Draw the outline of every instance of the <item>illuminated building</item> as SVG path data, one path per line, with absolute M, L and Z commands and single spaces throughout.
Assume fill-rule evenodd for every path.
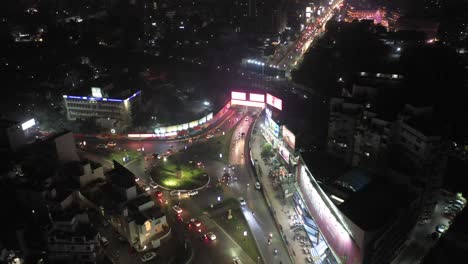
M 298 190 L 293 196 L 297 213 L 302 216 L 304 228 L 313 246 L 310 250 L 315 263 L 390 263 L 398 249 L 406 239 L 406 236 L 416 223 L 415 198 L 406 188 L 394 183 L 374 177 L 374 180 L 360 183 L 359 177 L 353 175 L 347 179 L 342 177 L 348 170 L 346 166 L 340 166 L 336 161 L 326 162 L 321 153 L 315 152 L 304 152 L 300 154 L 296 173 Z M 344 179 L 338 187 L 335 182 L 340 178 Z M 342 183 L 348 180 L 349 184 L 344 188 Z
M 383 9 L 371 10 L 357 10 L 351 9 L 347 11 L 348 20 L 351 21 L 356 19 L 359 20 L 370 20 L 374 21 L 375 24 L 381 24 L 386 27 L 388 27 L 388 22 L 385 18 L 387 11 Z
M 139 100 L 141 91 L 137 91 L 133 93 L 128 92 L 123 92 L 124 96 L 109 98 L 104 95 L 100 88 L 92 88 L 92 95 L 63 95 L 64 102 L 67 113 L 67 118 L 70 120 L 81 120 L 90 118 L 107 119 L 118 121 L 122 123 L 121 126 L 130 126 L 132 121 L 132 111 Z

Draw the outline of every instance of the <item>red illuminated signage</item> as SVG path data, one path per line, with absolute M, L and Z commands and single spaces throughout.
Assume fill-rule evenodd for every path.
M 282 100 L 267 93 L 266 96 L 266 103 L 280 110 L 282 110 Z
M 246 93 L 238 92 L 231 92 L 231 99 L 240 100 L 245 100 L 243 101 L 247 100 L 247 98 Z
M 250 101 L 261 102 L 265 102 L 265 96 L 264 94 L 260 94 L 250 93 L 249 96 Z

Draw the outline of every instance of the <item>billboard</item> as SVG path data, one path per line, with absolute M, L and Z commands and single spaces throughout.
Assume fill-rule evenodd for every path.
M 279 132 L 280 128 L 278 124 L 270 117 L 267 116 L 265 119 L 265 126 L 277 139 L 279 136 Z
M 240 100 L 245 100 L 243 101 L 247 100 L 247 98 L 246 93 L 240 92 L 233 92 L 235 91 L 231 92 L 231 99 Z
M 36 123 L 36 122 L 34 118 L 31 119 L 21 124 L 22 130 L 27 130 L 27 129 L 32 127 L 37 124 Z
M 282 110 L 282 100 L 267 93 L 266 96 L 266 103 L 278 109 L 278 110 Z
M 289 130 L 288 130 L 286 126 L 283 126 L 282 128 L 282 132 L 283 140 L 290 148 L 294 150 L 295 148 L 295 135 Z
M 260 94 L 250 93 L 249 96 L 250 101 L 259 102 L 260 102 L 264 103 L 265 101 L 265 96 L 264 94 Z
M 266 103 L 258 102 L 247 101 L 232 99 L 231 101 L 231 105 L 239 105 L 250 106 L 264 108 L 265 104 Z

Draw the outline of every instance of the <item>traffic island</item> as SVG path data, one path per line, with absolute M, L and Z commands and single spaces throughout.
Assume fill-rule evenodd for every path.
M 108 160 L 112 162 L 114 160 L 124 165 L 130 162 L 138 159 L 144 156 L 142 152 L 134 151 L 125 151 L 117 150 L 109 153 L 109 155 L 107 157 Z
M 242 211 L 239 207 L 239 202 L 235 199 L 231 198 L 224 201 L 213 206 L 213 208 L 209 207 L 206 211 L 210 212 L 211 218 L 213 220 L 228 234 L 231 236 L 231 237 L 254 261 L 258 261 L 261 257 L 255 241 L 245 218 Z
M 151 175 L 153 181 L 164 188 L 171 190 L 192 190 L 200 188 L 207 184 L 209 182 L 209 178 L 203 169 L 202 164 L 194 161 L 188 161 L 182 158 L 181 155 L 174 155 L 158 162 L 155 167 L 152 168 Z

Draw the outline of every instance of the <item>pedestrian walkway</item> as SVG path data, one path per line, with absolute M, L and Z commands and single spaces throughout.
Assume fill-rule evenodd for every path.
M 256 161 L 255 167 L 260 181 L 262 185 L 263 191 L 268 205 L 271 210 L 283 240 L 287 247 L 293 263 L 312 263 L 312 259 L 318 260 L 320 258 L 316 252 L 311 256 L 312 252 L 303 246 L 306 242 L 295 240 L 296 233 L 292 223 L 296 215 L 292 198 L 282 198 L 284 197 L 280 190 L 276 190 L 268 176 L 271 167 L 263 162 L 260 154 L 262 150 L 262 146 L 266 142 L 260 133 L 255 134 L 257 135 L 251 135 L 250 142 L 252 158 Z M 257 124 L 255 130 L 262 131 Z M 306 260 L 308 256 L 310 260 Z

